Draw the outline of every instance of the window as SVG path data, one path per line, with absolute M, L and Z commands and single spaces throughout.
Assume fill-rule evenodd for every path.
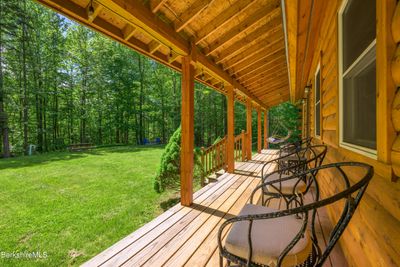
M 314 85 L 315 90 L 314 94 L 315 98 L 315 110 L 314 108 L 315 114 L 315 125 L 314 123 L 315 129 L 315 136 L 319 137 L 321 134 L 321 129 L 320 125 L 321 119 L 320 121 L 321 111 L 320 100 L 321 96 L 320 91 L 320 67 L 318 66 L 315 76 L 315 87 Z
M 372 157 L 376 158 L 376 4 L 375 0 L 345 0 L 339 12 L 339 58 L 340 106 L 340 145 L 347 148 L 366 155 Z

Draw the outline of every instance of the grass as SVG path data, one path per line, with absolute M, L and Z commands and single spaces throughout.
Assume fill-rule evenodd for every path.
M 79 265 L 113 244 L 161 213 L 176 201 L 176 192 L 169 191 L 162 194 L 156 193 L 153 189 L 153 180 L 159 165 L 163 147 L 159 146 L 139 147 L 123 147 L 96 148 L 92 151 L 79 153 L 62 152 L 0 160 L 0 252 L 38 252 L 48 254 L 46 259 L 5 258 L 5 254 L 0 254 L 0 266 L 44 266 Z

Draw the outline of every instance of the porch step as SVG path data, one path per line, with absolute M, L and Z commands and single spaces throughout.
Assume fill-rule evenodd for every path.
M 207 185 L 208 183 L 212 183 L 218 181 L 218 178 L 224 174 L 225 174 L 225 170 L 223 169 L 220 170 L 215 172 L 207 177 L 206 181 Z
M 219 175 L 218 175 L 215 173 L 212 174 L 207 177 L 208 183 L 212 182 L 216 182 L 218 179 Z
M 225 174 L 225 170 L 224 169 L 220 169 L 222 170 L 219 170 L 214 174 L 218 175 L 216 176 L 219 177 L 224 174 Z

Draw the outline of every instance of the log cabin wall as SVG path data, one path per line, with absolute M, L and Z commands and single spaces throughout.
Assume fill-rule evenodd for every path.
M 397 0 L 377 0 L 377 25 L 393 35 L 394 43 L 389 37 L 384 44 L 388 57 L 388 61 L 378 59 L 381 52 L 377 52 L 377 109 L 388 109 L 388 114 L 383 119 L 387 119 L 389 124 L 385 132 L 388 137 L 388 144 L 387 152 L 389 159 L 379 155 L 385 155 L 385 147 L 380 145 L 382 141 L 378 141 L 378 161 L 339 146 L 339 118 L 338 27 L 338 12 L 342 3 L 342 0 L 330 0 L 324 11 L 316 46 L 312 56 L 312 61 L 307 80 L 307 84 L 312 86 L 309 98 L 309 107 L 310 131 L 315 143 L 325 143 L 328 147 L 328 152 L 325 163 L 329 163 L 341 161 L 361 161 L 373 165 L 375 170 L 375 175 L 370 184 L 365 196 L 348 227 L 341 238 L 340 243 L 350 266 L 400 266 L 400 181 L 395 181 L 400 175 L 400 93 L 399 88 L 400 84 L 400 4 Z M 319 138 L 315 136 L 315 74 L 319 65 L 321 76 L 321 133 Z M 334 173 L 329 173 L 320 178 L 322 195 L 332 194 L 338 191 L 341 185 L 337 184 Z M 339 205 L 329 208 L 328 213 L 331 220 L 336 223 L 339 218 Z M 392 69 L 387 76 L 392 80 L 385 80 L 383 86 L 378 76 L 383 74 L 382 69 Z M 379 34 L 384 34 L 377 28 L 377 50 L 381 47 Z M 381 101 L 379 93 L 386 92 L 387 101 Z M 381 18 L 382 14 L 388 14 L 389 18 Z M 377 132 L 380 126 L 379 121 L 383 118 L 378 118 Z M 392 86 L 394 80 L 397 87 Z M 380 12 L 383 8 L 387 12 Z M 381 113 L 377 111 L 377 118 Z M 379 24 L 386 21 L 384 25 Z

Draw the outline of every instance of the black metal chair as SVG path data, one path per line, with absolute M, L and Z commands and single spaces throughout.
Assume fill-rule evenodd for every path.
M 300 176 L 296 179 L 284 180 L 283 178 L 291 176 L 305 171 L 309 168 L 316 168 L 322 165 L 324 159 L 327 151 L 327 146 L 323 145 L 315 145 L 313 146 L 307 146 L 285 156 L 279 157 L 264 164 L 261 172 L 263 183 L 274 180 L 278 182 L 273 184 L 269 184 L 263 187 L 261 201 L 262 205 L 267 205 L 269 201 L 275 198 L 281 198 L 285 201 L 288 209 L 292 203 L 298 206 L 303 205 L 303 196 L 310 190 L 313 181 L 307 177 L 311 175 Z M 274 162 L 277 166 L 277 170 L 270 173 L 265 173 L 265 168 Z M 315 176 L 318 173 L 314 173 Z
M 220 257 L 220 267 L 223 263 L 223 258 L 227 259 L 229 267 L 233 262 L 237 266 L 316 266 L 322 266 L 345 229 L 352 217 L 373 175 L 373 167 L 364 163 L 350 162 L 329 164 L 315 168 L 284 178 L 284 180 L 296 179 L 301 176 L 310 175 L 318 188 L 317 178 L 314 174 L 318 172 L 335 172 L 335 179 L 339 185 L 343 186 L 342 190 L 333 195 L 320 199 L 319 190 L 316 191 L 315 201 L 306 205 L 286 210 L 278 210 L 258 205 L 246 204 L 238 216 L 232 218 L 223 223 L 218 232 L 218 241 Z M 316 235 L 316 215 L 317 209 L 339 202 L 344 206 L 340 218 L 330 234 L 326 247 L 322 251 Z M 273 184 L 278 181 L 270 181 L 259 186 L 254 190 L 260 190 L 267 185 Z M 352 186 L 349 177 L 349 173 L 353 174 L 352 181 L 357 180 Z M 361 174 L 361 180 L 353 177 Z M 223 235 L 227 234 L 225 241 L 223 243 Z M 295 216 L 302 213 L 301 218 Z M 227 233 L 227 226 L 231 227 Z
M 279 151 L 279 156 L 284 156 L 291 153 L 298 151 L 303 148 L 306 147 L 311 146 L 312 137 L 308 137 L 295 142 L 285 144 L 280 146 Z

